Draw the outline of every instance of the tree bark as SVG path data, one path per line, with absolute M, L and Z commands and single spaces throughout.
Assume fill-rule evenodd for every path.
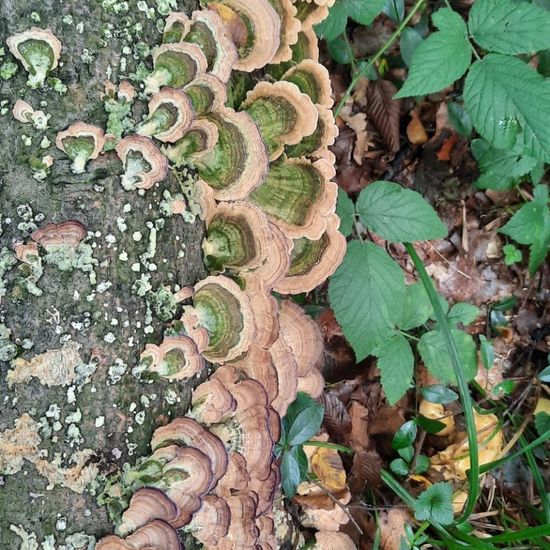
M 202 223 L 186 223 L 181 215 L 166 216 L 160 206 L 164 190 L 179 193 L 179 180 L 171 173 L 164 183 L 142 194 L 125 191 L 118 180 L 123 166 L 112 151 L 88 163 L 86 173 L 75 177 L 66 156 L 54 146 L 56 133 L 77 120 L 105 127 L 106 117 L 99 94 L 107 77 L 115 83 L 137 71 L 139 43 L 154 47 L 161 39 L 162 20 L 157 10 L 151 19 L 131 0 L 128 11 L 117 11 L 124 2 L 105 0 L 1 0 L 0 36 L 4 45 L 6 37 L 34 26 L 51 29 L 63 44 L 61 65 L 50 74 L 68 87 L 63 95 L 49 86 L 35 91 L 26 86 L 27 74 L 18 62 L 18 73 L 10 80 L 0 80 L 0 100 L 9 100 L 8 110 L 0 120 L 2 160 L 0 167 L 0 250 L 13 251 L 16 243 L 29 242 L 32 231 L 49 223 L 77 220 L 85 226 L 93 253 L 95 282 L 81 269 L 63 270 L 42 260 L 44 271 L 37 283 L 41 296 L 25 291 L 26 266 L 19 261 L 2 277 L 6 291 L 0 305 L 0 321 L 12 332 L 4 352 L 15 349 L 18 357 L 29 361 L 49 350 L 58 350 L 75 341 L 83 363 L 97 366 L 88 383 L 46 386 L 37 378 L 8 387 L 6 376 L 14 364 L 12 359 L 0 363 L 0 432 L 13 428 L 17 418 L 26 413 L 42 424 L 40 449 L 48 452 L 45 460 L 51 463 L 59 452 L 62 467 L 68 468 L 76 450 L 93 450 L 84 465 L 95 465 L 99 476 L 81 495 L 58 485 L 49 490 L 47 479 L 38 473 L 35 460 L 25 460 L 19 473 L 0 476 L 0 549 L 19 549 L 22 540 L 9 527 L 21 525 L 27 533 L 34 533 L 39 544 L 50 534 L 61 545 L 69 533 L 84 532 L 99 538 L 112 530 L 106 511 L 95 503 L 103 475 L 113 472 L 147 452 L 152 430 L 163 420 L 183 414 L 188 404 L 192 383 L 141 382 L 131 373 L 146 343 L 158 343 L 171 319 L 159 319 L 151 309 L 153 292 L 167 286 L 172 292 L 205 276 L 200 245 L 203 233 Z M 10 110 L 19 97 L 51 116 L 48 129 L 43 132 L 14 120 Z M 29 159 L 51 155 L 56 159 L 49 176 L 41 181 L 34 179 Z M 193 0 L 178 1 L 177 9 L 189 13 L 197 6 Z M 138 101 L 133 111 L 136 121 L 146 109 L 146 101 Z M 139 280 L 150 282 L 151 290 L 143 295 L 135 284 Z M 172 1 L 148 0 L 150 9 Z M 40 148 L 44 135 L 52 145 Z M 156 230 L 157 240 L 153 258 L 153 238 Z M 136 25 L 143 29 L 136 36 Z

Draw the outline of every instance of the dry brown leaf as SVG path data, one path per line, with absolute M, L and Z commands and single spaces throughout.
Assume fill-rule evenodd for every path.
M 324 417 L 323 424 L 329 435 L 331 440 L 337 443 L 347 445 L 349 441 L 349 434 L 351 430 L 351 421 L 345 406 L 335 393 L 331 391 L 321 395 L 319 399 L 324 408 Z
M 366 487 L 372 488 L 380 485 L 381 477 L 382 461 L 377 451 L 364 449 L 357 449 L 354 456 L 352 466 L 348 480 L 350 490 L 353 495 L 358 496 L 362 494 Z
M 428 139 L 427 133 L 416 111 L 414 110 L 410 113 L 411 119 L 406 129 L 408 140 L 413 144 L 417 145 L 425 143 Z
M 405 536 L 405 524 L 411 519 L 409 513 L 403 509 L 396 508 L 388 511 L 381 511 L 379 521 L 381 546 L 382 550 L 400 550 L 401 537 Z
M 333 449 L 320 447 L 313 454 L 310 461 L 312 470 L 317 476 L 318 480 L 325 488 L 331 492 L 338 492 L 346 489 L 346 473 L 343 467 L 342 461 L 337 451 Z
M 385 80 L 379 80 L 371 82 L 366 91 L 368 103 L 367 114 L 370 120 L 380 134 L 389 152 L 393 153 L 399 150 L 400 144 L 399 124 L 400 120 L 400 101 L 392 99 L 397 91 L 392 82 Z
M 351 100 L 342 108 L 339 115 L 341 119 L 345 121 L 346 125 L 353 130 L 356 136 L 355 145 L 353 151 L 353 160 L 359 165 L 363 164 L 364 157 L 369 145 L 367 129 L 367 125 L 366 114 L 361 112 L 352 115 L 353 107 L 353 100 Z
M 357 401 L 353 401 L 348 410 L 351 421 L 351 426 L 350 441 L 352 448 L 357 449 L 369 447 L 369 432 L 368 434 L 369 423 L 368 419 L 369 413 L 368 409 Z

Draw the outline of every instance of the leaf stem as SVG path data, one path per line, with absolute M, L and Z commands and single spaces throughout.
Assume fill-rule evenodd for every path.
M 469 448 L 470 468 L 468 473 L 469 483 L 468 497 L 461 515 L 458 520 L 459 523 L 466 521 L 474 510 L 479 494 L 479 477 L 480 473 L 477 434 L 473 409 L 473 403 L 466 379 L 463 373 L 459 354 L 444 312 L 442 308 L 435 289 L 422 261 L 411 243 L 403 243 L 413 262 L 427 293 L 434 310 L 439 329 L 443 333 L 451 361 L 453 366 L 462 403 L 466 424 Z
M 328 442 L 318 441 L 307 441 L 302 444 L 304 446 L 309 446 L 325 448 L 333 449 L 348 454 L 354 454 L 354 450 L 348 447 L 341 445 Z
M 370 60 L 369 62 L 364 65 L 360 71 L 356 73 L 346 91 L 337 106 L 334 112 L 336 118 L 344 106 L 359 81 L 393 44 L 419 9 L 423 6 L 426 0 L 417 0 L 417 1 L 398 27 L 385 43 Z

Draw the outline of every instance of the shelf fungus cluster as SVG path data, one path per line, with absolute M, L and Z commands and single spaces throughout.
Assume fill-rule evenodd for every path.
M 137 369 L 142 375 L 165 378 L 176 384 L 203 371 L 207 361 L 217 366 L 212 376 L 194 390 L 189 414 L 157 429 L 152 436 L 150 454 L 122 473 L 116 489 L 106 494 L 119 519 L 114 533 L 98 542 L 98 550 L 152 548 L 160 550 L 180 548 L 179 528 L 190 533 L 208 549 L 278 548 L 272 508 L 279 484 L 279 470 L 273 451 L 280 434 L 280 420 L 300 390 L 319 397 L 324 383 L 320 370 L 323 342 L 317 325 L 292 301 L 279 296 L 308 292 L 326 280 L 340 264 L 347 247 L 335 213 L 337 192 L 333 155 L 329 149 L 336 136 L 328 71 L 318 63 L 318 46 L 312 26 L 324 19 L 333 0 L 202 0 L 203 9 L 192 14 L 172 13 L 166 19 L 162 41 L 152 54 L 152 69 L 141 90 L 149 100 L 143 121 L 118 133 L 78 121 L 57 135 L 56 145 L 71 160 L 74 173 L 84 173 L 88 162 L 114 149 L 122 164 L 121 184 L 126 191 L 145 193 L 166 178 L 171 167 L 184 167 L 195 175 L 196 195 L 207 230 L 202 246 L 210 276 L 173 296 L 184 312 L 166 328 L 163 342 L 145 346 Z M 8 47 L 27 69 L 33 85 L 39 85 L 58 64 L 61 45 L 49 30 L 34 29 L 9 38 Z M 104 100 L 130 105 L 138 99 L 125 80 L 117 88 L 107 82 Z M 36 242 L 47 248 L 67 239 L 65 227 L 54 226 Z M 32 122 L 34 113 L 30 104 L 18 105 L 17 120 Z M 242 83 L 252 82 L 248 89 L 239 89 Z M 243 80 L 241 72 L 255 72 Z M 187 207 L 182 200 L 178 212 Z

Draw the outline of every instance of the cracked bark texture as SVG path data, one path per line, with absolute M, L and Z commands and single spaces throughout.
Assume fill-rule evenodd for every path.
M 76 403 L 68 404 L 66 387 L 41 385 L 37 379 L 8 388 L 5 378 L 10 362 L 0 362 L 0 432 L 13 426 L 15 420 L 27 411 L 37 422 L 53 404 L 59 405 L 61 429 L 43 437 L 40 448 L 48 451 L 48 461 L 60 452 L 65 467 L 75 449 L 90 448 L 102 476 L 148 452 L 149 438 L 155 426 L 185 412 L 193 383 L 147 383 L 138 381 L 130 372 L 147 342 L 159 343 L 166 323 L 149 314 L 146 300 L 132 290 L 135 281 L 147 272 L 153 289 L 189 285 L 205 276 L 201 253 L 202 223 L 186 224 L 180 216 L 165 217 L 158 209 L 164 188 L 177 193 L 179 185 L 172 174 L 163 183 L 141 195 L 123 190 L 118 179 L 123 167 L 113 151 L 88 164 L 86 173 L 76 177 L 69 170 L 70 161 L 54 146 L 55 134 L 77 120 L 105 127 L 106 117 L 99 95 L 110 70 L 113 83 L 135 71 L 134 48 L 140 41 L 152 47 L 161 41 L 162 16 L 157 12 L 149 19 L 134 0 L 129 0 L 129 11 L 114 13 L 111 0 L 2 0 L 0 7 L 0 36 L 3 46 L 8 36 L 35 26 L 50 28 L 63 44 L 61 65 L 49 75 L 60 79 L 69 89 L 63 95 L 50 88 L 31 90 L 26 84 L 27 74 L 20 65 L 15 77 L 0 81 L 0 100 L 9 100 L 9 110 L 0 120 L 0 206 L 1 222 L 0 249 L 28 240 L 34 226 L 40 227 L 49 222 L 79 220 L 92 235 L 87 241 L 93 248 L 97 281 L 94 286 L 83 271 L 60 271 L 56 266 L 44 265 L 44 274 L 37 283 L 43 294 L 38 297 L 15 291 L 17 278 L 21 276 L 20 262 L 3 277 L 8 290 L 0 304 L 0 319 L 12 332 L 11 341 L 20 345 L 26 338 L 33 342 L 32 350 L 18 346 L 18 356 L 27 360 L 47 350 L 60 348 L 69 339 L 79 344 L 82 359 L 99 364 L 90 382 L 76 393 Z M 8 529 L 11 524 L 22 526 L 28 532 L 34 532 L 39 543 L 51 533 L 60 545 L 67 534 L 83 531 L 99 538 L 112 530 L 105 510 L 97 506 L 93 488 L 80 495 L 58 486 L 47 491 L 47 482 L 27 460 L 19 474 L 0 476 L 0 549 L 18 549 L 22 540 Z M 50 128 L 42 132 L 13 120 L 10 107 L 20 98 L 51 115 Z M 28 159 L 49 154 L 56 159 L 50 176 L 44 182 L 35 180 Z M 147 250 L 151 224 L 163 218 L 164 226 L 159 229 L 154 272 L 139 257 Z M 66 416 L 79 408 L 83 418 L 77 424 L 83 438 L 81 445 L 69 446 Z M 117 361 L 128 366 L 119 383 L 109 384 L 109 369 Z M 177 1 L 177 9 L 189 13 L 197 6 L 193 0 Z M 180 401 L 170 405 L 164 397 L 176 389 Z M 60 517 L 66 518 L 67 529 L 59 533 L 55 525 Z M 146 103 L 140 100 L 133 111 L 138 121 Z M 48 149 L 41 149 L 39 145 L 44 135 L 53 143 Z M 136 414 L 146 411 L 143 423 L 136 422 Z M 104 426 L 96 427 L 96 418 L 105 416 Z M 128 227 L 122 232 L 116 218 L 121 218 Z M 32 137 L 32 145 L 25 145 L 21 135 Z M 118 259 L 122 251 L 128 254 L 127 262 Z M 142 25 L 141 36 L 136 36 L 135 25 Z M 131 269 L 133 263 L 141 264 L 139 273 Z M 115 337 L 111 344 L 104 338 L 110 333 Z M 140 241 L 132 236 L 138 231 L 143 235 Z M 121 58 L 125 57 L 126 67 L 121 71 Z M 158 7 L 154 0 L 148 0 L 149 7 Z M 96 489 L 101 491 L 100 475 Z M 128 447 L 137 446 L 131 455 Z

